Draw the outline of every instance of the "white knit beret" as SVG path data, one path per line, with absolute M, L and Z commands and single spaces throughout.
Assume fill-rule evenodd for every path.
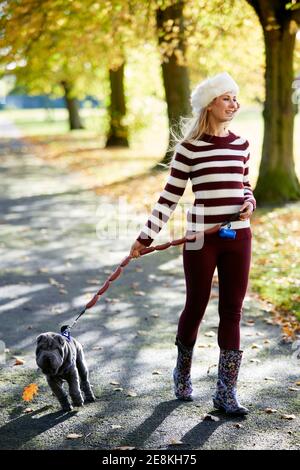
M 237 84 L 233 79 L 227 72 L 223 72 L 218 74 L 199 83 L 193 91 L 192 91 L 190 100 L 192 107 L 193 113 L 196 115 L 200 114 L 202 108 L 206 107 L 213 99 L 227 92 L 230 92 L 236 94 L 239 92 L 239 88 Z

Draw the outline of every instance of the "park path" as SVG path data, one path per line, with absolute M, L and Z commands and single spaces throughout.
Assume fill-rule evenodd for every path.
M 243 364 L 240 375 L 239 390 L 242 402 L 253 411 L 248 417 L 230 419 L 212 409 L 211 397 L 216 380 L 218 352 L 216 337 L 217 325 L 217 284 L 213 287 L 210 301 L 195 349 L 192 375 L 196 399 L 188 404 L 174 400 L 172 388 L 172 371 L 176 357 L 174 342 L 178 317 L 185 302 L 185 288 L 181 255 L 182 247 L 174 247 L 133 261 L 100 301 L 78 324 L 74 333 L 84 346 L 97 402 L 67 414 L 61 413 L 34 361 L 35 337 L 43 331 L 58 331 L 61 324 L 69 323 L 127 253 L 147 215 L 140 217 L 129 211 L 131 223 L 125 236 L 110 240 L 103 236 L 107 221 L 116 222 L 117 211 L 108 199 L 95 195 L 88 180 L 79 173 L 70 173 L 40 160 L 35 153 L 35 149 L 24 140 L 14 125 L 0 120 L 1 195 L 0 200 L 0 339 L 8 350 L 2 357 L 0 384 L 0 449 L 111 449 L 122 446 L 144 449 L 299 449 L 299 393 L 295 384 L 300 377 L 299 364 L 292 344 L 281 343 L 280 328 L 268 323 L 269 314 L 259 300 L 249 292 L 245 300 L 242 327 Z M 39 393 L 32 403 L 27 404 L 21 400 L 23 387 L 33 382 L 39 384 Z M 65 439 L 70 432 L 83 436 L 73 440 Z M 16 357 L 24 359 L 24 365 L 14 365 Z M 203 419 L 210 412 L 215 420 Z M 285 419 L 283 415 L 295 415 L 295 419 Z M 278 411 L 266 414 L 267 407 Z M 27 406 L 32 408 L 32 412 L 24 413 Z

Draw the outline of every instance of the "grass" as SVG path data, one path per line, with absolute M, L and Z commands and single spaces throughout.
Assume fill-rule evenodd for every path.
M 67 132 L 66 115 L 60 110 L 53 111 L 53 117 L 45 119 L 45 113 L 40 110 L 31 111 L 5 111 L 7 117 L 14 121 L 30 142 L 35 144 L 38 155 L 50 164 L 74 171 L 80 171 L 89 179 L 97 194 L 117 198 L 125 196 L 127 201 L 138 212 L 145 214 L 145 221 L 166 182 L 168 171 L 155 174 L 151 171 L 152 166 L 160 160 L 166 146 L 167 133 L 165 127 L 165 118 L 160 115 L 151 127 L 131 136 L 131 149 L 104 149 L 104 137 L 97 129 L 101 120 L 100 114 L 95 120 L 95 110 L 83 110 L 88 130 Z M 289 335 L 289 328 L 296 332 L 300 324 L 293 319 L 300 320 L 300 206 L 299 202 L 272 209 L 257 209 L 252 218 L 252 225 L 254 234 L 251 276 L 250 281 L 252 290 L 274 307 L 277 321 L 282 323 Z M 237 133 L 246 136 L 250 143 L 251 157 L 251 166 L 250 175 L 253 188 L 258 175 L 263 133 L 263 124 L 260 111 L 254 108 L 240 113 L 230 128 Z M 193 200 L 193 194 L 189 184 L 169 224 L 174 237 L 183 236 L 185 220 L 185 204 L 190 205 Z M 300 179 L 300 119 L 298 115 L 295 124 L 295 156 L 296 171 Z

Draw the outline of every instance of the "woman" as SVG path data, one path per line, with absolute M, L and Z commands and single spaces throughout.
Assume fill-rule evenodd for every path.
M 192 400 L 191 368 L 193 351 L 199 327 L 209 300 L 213 275 L 216 266 L 218 270 L 219 286 L 219 313 L 218 344 L 220 348 L 217 386 L 213 399 L 214 406 L 229 414 L 244 415 L 248 413 L 248 409 L 239 404 L 236 394 L 236 386 L 242 355 L 240 348 L 240 322 L 243 303 L 247 288 L 251 256 L 251 237 L 250 218 L 257 205 L 249 182 L 249 144 L 247 140 L 226 129 L 240 107 L 236 96 L 239 90 L 236 83 L 228 73 L 224 72 L 203 81 L 196 87 L 191 96 L 191 101 L 194 117 L 188 120 L 183 130 L 183 138 L 177 140 L 176 150 L 171 163 L 171 171 L 164 189 L 149 219 L 131 248 L 130 254 L 134 257 L 139 257 L 141 250 L 150 245 L 174 210 L 190 177 L 195 198 L 191 214 L 188 214 L 188 232 L 204 232 L 204 246 L 190 249 L 190 242 L 183 247 L 183 260 L 186 284 L 186 303 L 179 320 L 178 329 L 175 343 L 178 349 L 177 363 L 173 373 L 175 392 L 176 397 L 181 400 Z M 229 226 L 230 238 L 223 238 L 221 232 L 205 233 L 217 224 L 226 222 L 234 213 L 240 213 L 239 218 Z

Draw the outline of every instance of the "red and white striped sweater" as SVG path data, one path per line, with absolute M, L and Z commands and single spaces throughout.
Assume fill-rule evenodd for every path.
M 224 137 L 203 134 L 201 139 L 177 144 L 171 165 L 171 170 L 164 188 L 147 222 L 138 236 L 137 240 L 148 247 L 168 220 L 175 209 L 180 198 L 183 194 L 189 178 L 191 179 L 192 189 L 195 195 L 195 200 L 190 212 L 187 216 L 187 231 L 203 231 L 227 220 L 227 216 L 238 212 L 245 201 L 251 202 L 255 211 L 256 203 L 249 181 L 249 141 L 229 131 L 229 135 Z M 237 239 L 241 230 L 250 227 L 250 219 L 242 221 L 231 222 L 231 228 L 237 231 Z

